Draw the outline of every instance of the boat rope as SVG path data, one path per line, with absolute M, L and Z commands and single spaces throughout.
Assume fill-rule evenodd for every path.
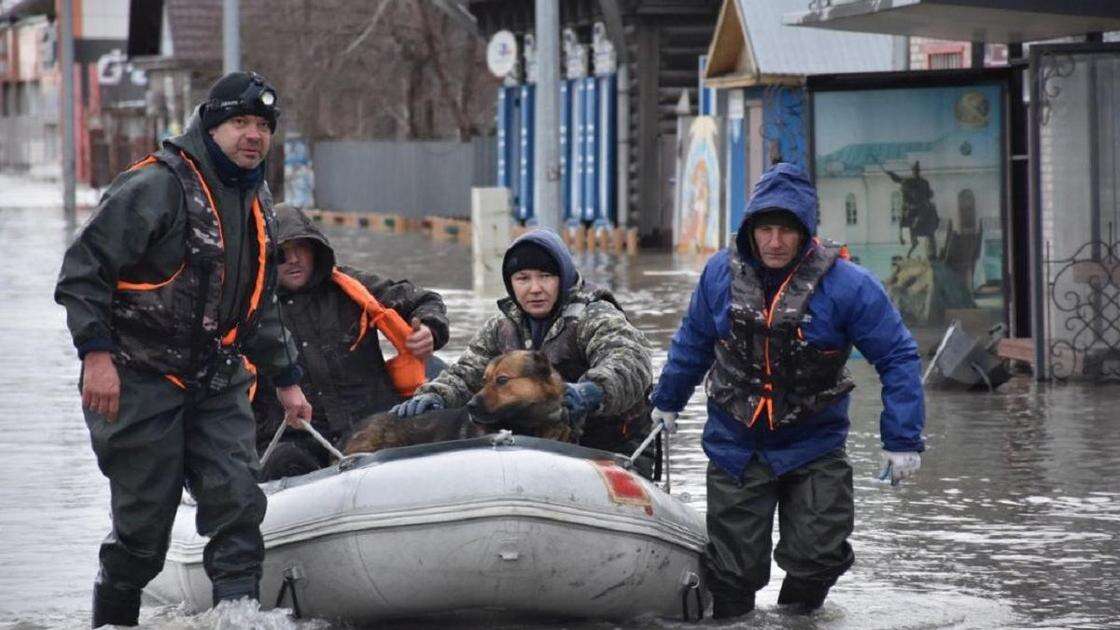
M 664 490 L 667 494 L 671 494 L 671 483 L 670 472 L 671 468 L 670 463 L 670 434 L 666 432 L 663 436 L 663 445 L 664 471 Z
M 633 464 L 637 458 L 650 444 L 664 428 L 664 423 L 659 421 L 654 427 L 629 458 L 630 463 Z
M 330 455 L 340 461 L 346 457 L 308 422 L 303 420 L 303 430 L 307 431 Z M 281 421 L 280 425 L 260 459 L 259 465 L 263 468 L 278 444 L 287 426 L 287 422 Z
M 272 454 L 279 442 L 286 428 L 287 422 L 281 421 L 278 428 L 266 449 L 260 459 L 259 464 L 262 469 Z
M 340 461 L 346 457 L 325 438 L 308 422 L 304 420 L 303 425 L 303 429 L 309 433 L 330 455 Z
M 662 435 L 662 440 L 660 453 L 663 457 L 664 484 L 663 488 L 667 495 L 670 491 L 669 436 L 668 432 L 663 432 L 664 428 L 664 423 L 659 421 L 631 455 L 627 459 L 632 467 L 640 454 L 660 435 Z

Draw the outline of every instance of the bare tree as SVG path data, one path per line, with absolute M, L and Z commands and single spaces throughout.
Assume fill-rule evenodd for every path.
M 410 139 L 457 138 L 463 141 L 492 129 L 496 81 L 484 68 L 484 45 L 479 38 L 459 27 L 453 20 L 424 0 L 378 0 L 362 4 L 341 0 L 251 0 L 244 3 L 242 33 L 247 67 L 258 69 L 279 88 L 286 121 L 313 140 L 339 138 L 389 138 Z

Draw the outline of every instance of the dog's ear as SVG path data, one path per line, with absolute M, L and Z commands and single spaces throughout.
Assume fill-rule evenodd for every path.
M 531 375 L 542 380 L 548 380 L 552 373 L 552 364 L 545 353 L 538 351 L 533 351 L 531 354 Z

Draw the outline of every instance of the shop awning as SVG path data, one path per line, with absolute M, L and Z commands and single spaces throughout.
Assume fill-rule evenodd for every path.
M 926 37 L 958 41 L 981 41 L 991 43 L 1010 43 L 1040 41 L 1095 32 L 1120 30 L 1120 2 L 1113 0 L 855 0 L 851 1 L 819 0 L 811 4 L 810 11 L 786 14 L 783 22 L 788 25 L 850 31 Z

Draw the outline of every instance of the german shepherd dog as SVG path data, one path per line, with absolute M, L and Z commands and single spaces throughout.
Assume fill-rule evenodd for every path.
M 344 454 L 376 451 L 380 449 L 476 437 L 507 429 L 517 434 L 575 443 L 580 432 L 570 424 L 567 411 L 563 406 L 564 381 L 543 353 L 516 349 L 492 360 L 485 370 L 482 389 L 462 408 L 430 411 L 416 416 L 402 418 L 391 412 L 375 414 L 360 422 L 343 449 Z

